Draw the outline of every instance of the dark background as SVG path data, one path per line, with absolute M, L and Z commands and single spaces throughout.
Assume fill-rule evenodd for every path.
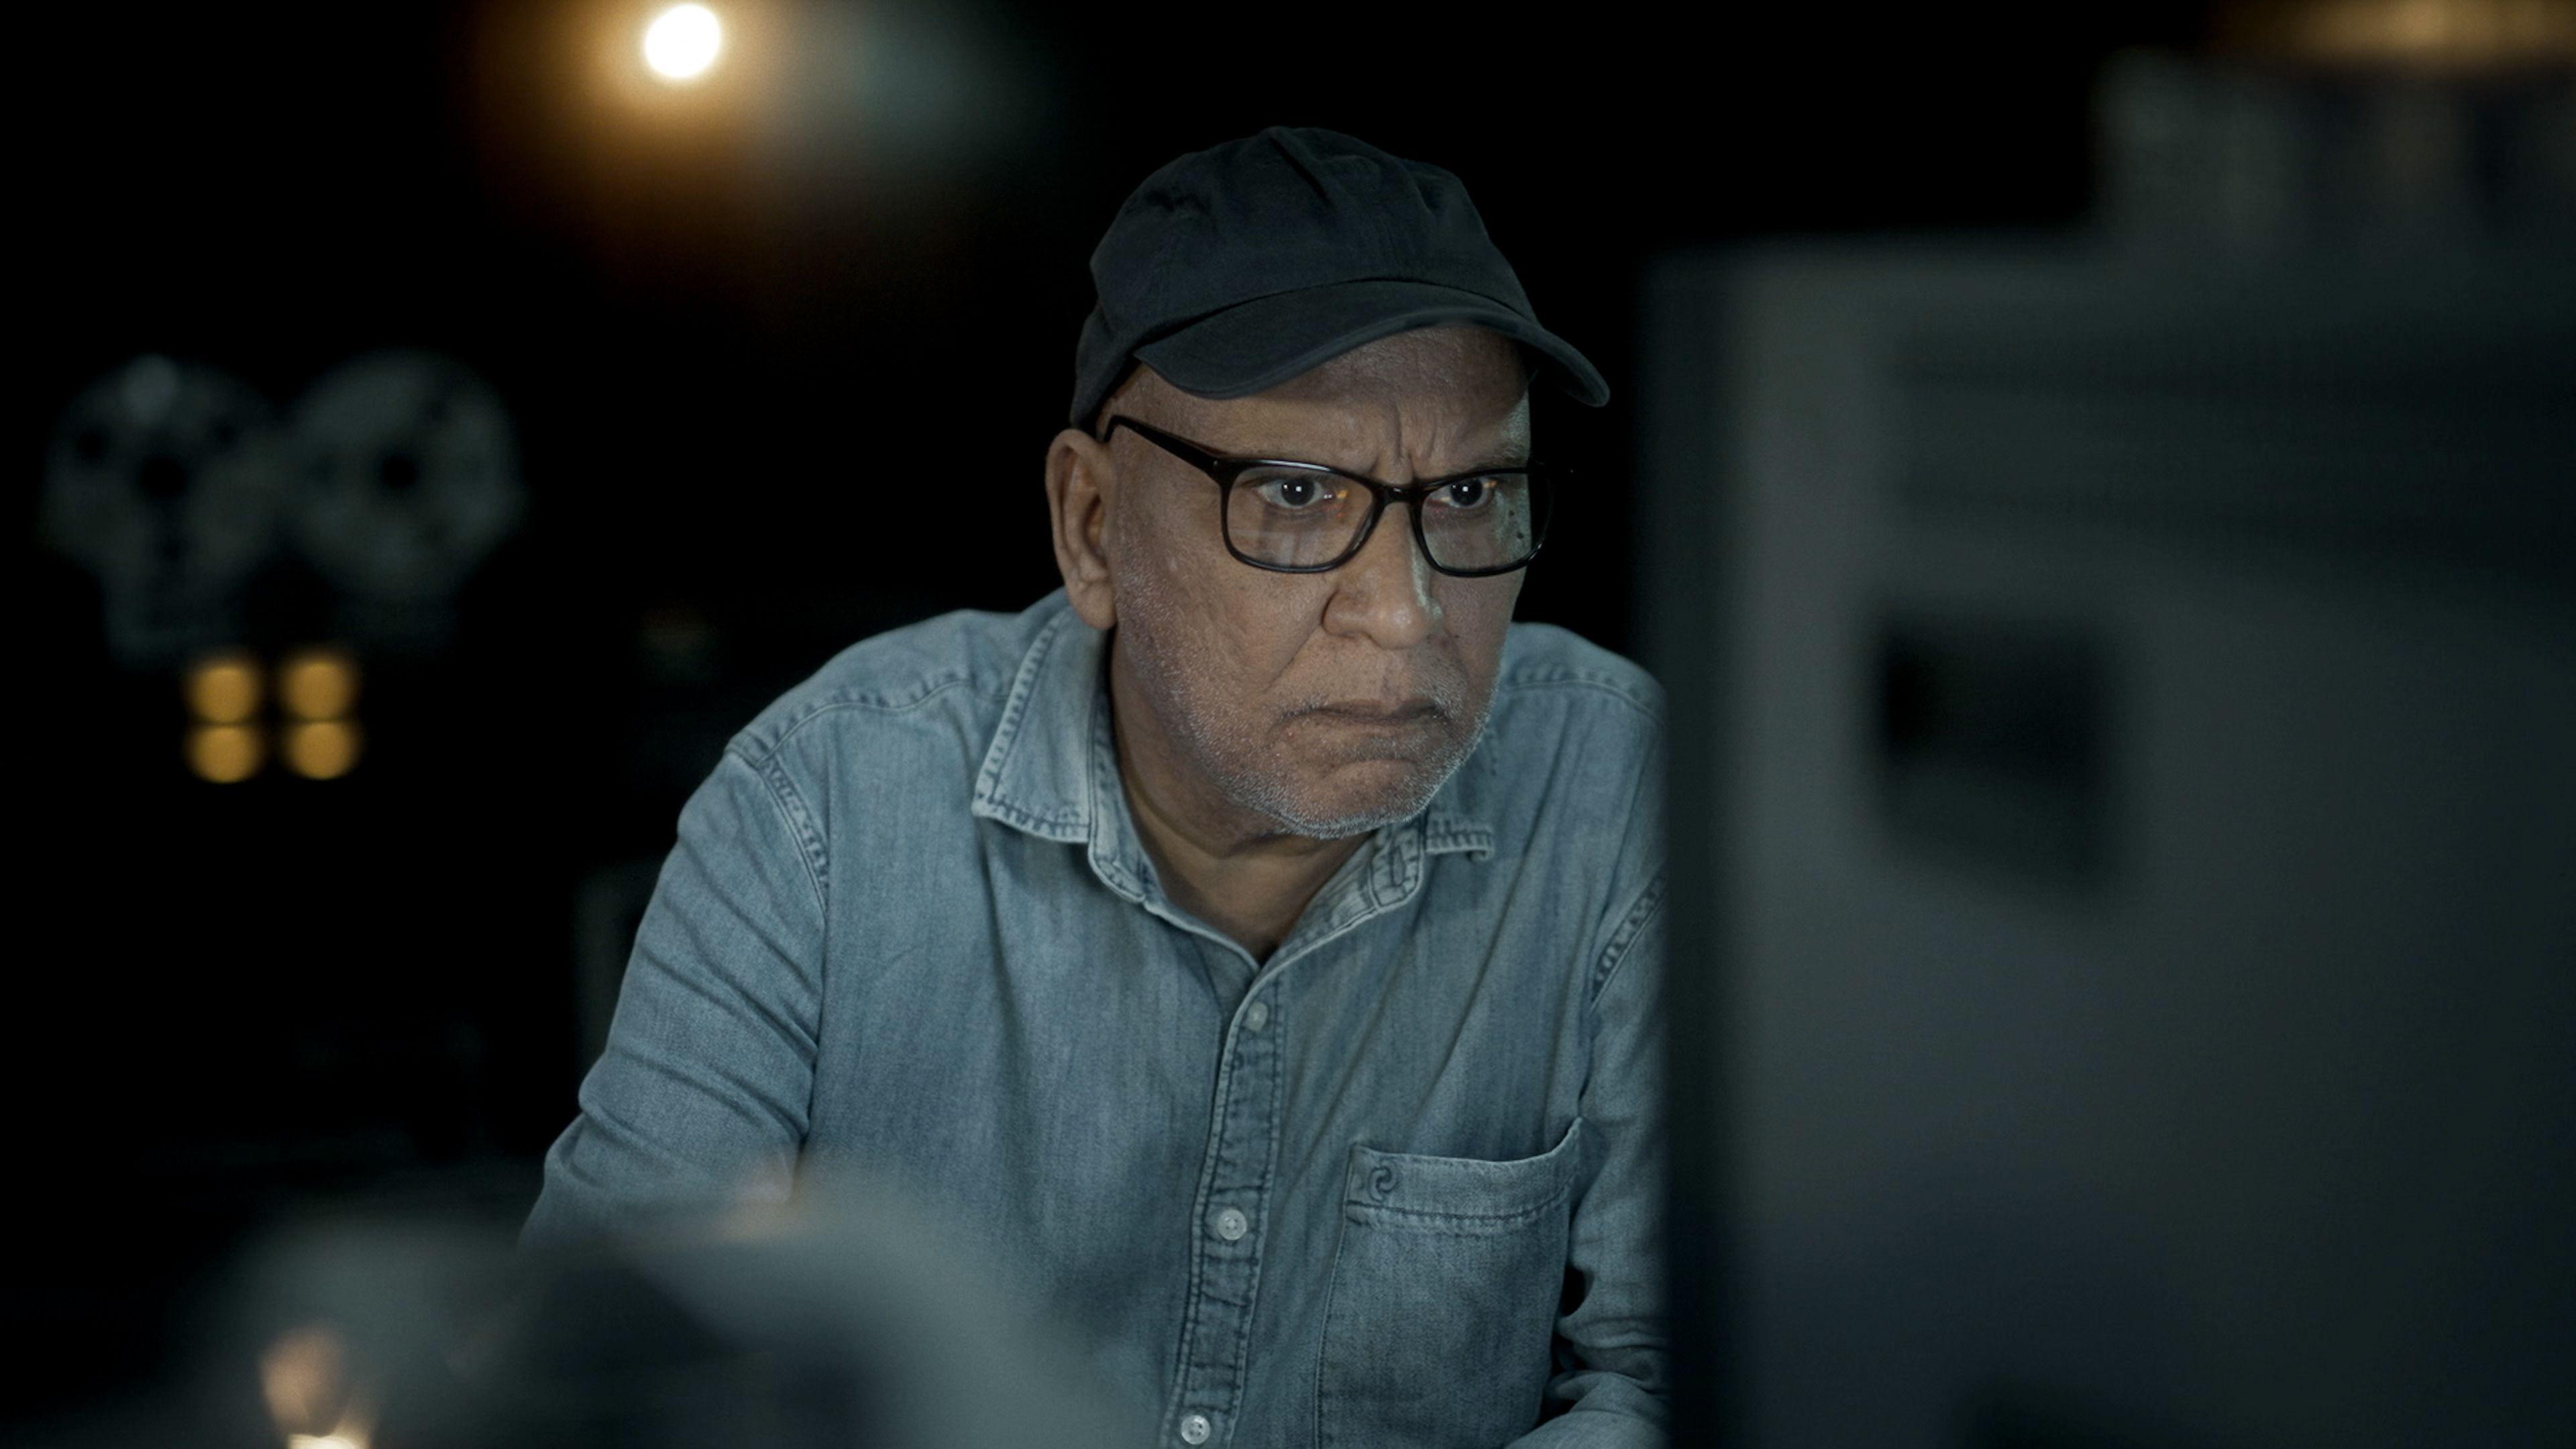
M 2202 6 L 2139 0 L 2006 15 L 1947 7 L 1549 8 L 1512 23 L 1492 9 L 1096 7 L 1028 3 L 736 5 L 736 66 L 694 92 L 659 91 L 630 74 L 646 5 L 374 4 L 47 7 L 18 63 L 32 90 L 9 440 L 22 551 L 21 861 L 9 1024 L 17 1193 L 32 1220 L 5 1304 L 21 1411 L 63 1410 L 162 1373 L 212 1275 L 247 1233 L 317 1203 L 457 1201 L 512 1215 L 534 1196 L 537 1156 L 575 1110 L 577 893 L 602 871 L 659 858 L 680 804 L 733 728 L 848 642 L 950 608 L 1017 610 L 1053 586 L 1038 464 L 1065 408 L 1093 241 L 1129 188 L 1171 156 L 1281 122 L 1336 127 L 1460 173 L 1545 319 L 1613 379 L 1607 410 L 1539 402 L 1541 446 L 1593 478 L 1529 580 L 1522 612 L 1633 649 L 1628 506 L 1639 276 L 1658 253 L 1768 234 L 2074 225 L 2090 203 L 2089 89 L 2115 49 L 2203 43 Z M 104 646 L 97 586 L 36 538 L 47 442 L 70 400 L 128 358 L 154 352 L 230 370 L 281 404 L 342 359 L 383 346 L 431 348 L 479 371 L 516 419 L 529 512 L 464 590 L 444 648 L 363 658 L 366 757 L 345 780 L 202 784 L 183 768 L 177 673 L 122 669 Z M 271 654 L 327 627 L 287 608 L 243 643 Z

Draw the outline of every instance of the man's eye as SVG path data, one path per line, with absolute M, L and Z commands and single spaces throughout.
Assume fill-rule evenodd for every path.
M 1314 508 L 1332 501 L 1335 495 L 1331 480 L 1317 476 L 1285 475 L 1254 480 L 1251 486 L 1256 495 L 1269 505 L 1289 511 L 1300 511 Z
M 1492 479 L 1477 478 L 1461 480 L 1446 485 L 1437 496 L 1437 501 L 1446 508 L 1461 511 L 1473 511 L 1489 504 L 1495 491 Z

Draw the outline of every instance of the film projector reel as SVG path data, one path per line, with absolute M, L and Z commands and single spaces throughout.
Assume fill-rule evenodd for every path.
M 434 354 L 398 351 L 364 355 L 315 381 L 294 409 L 292 433 L 294 486 L 287 526 L 299 550 L 342 595 L 349 632 L 401 647 L 434 647 L 450 629 L 451 598 L 479 562 L 514 529 L 524 509 L 515 438 L 508 414 L 488 386 L 459 363 Z
M 112 653 L 129 668 L 154 669 L 238 636 L 243 588 L 276 550 L 285 500 L 282 444 L 269 403 L 246 384 L 217 369 L 146 355 L 127 363 L 81 393 L 64 412 L 49 446 L 39 525 L 47 542 L 89 569 L 103 588 L 105 637 Z

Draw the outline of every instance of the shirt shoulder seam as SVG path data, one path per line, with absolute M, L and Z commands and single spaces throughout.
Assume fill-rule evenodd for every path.
M 807 703 L 769 728 L 776 729 L 775 738 L 760 739 L 769 732 L 756 726 L 737 736 L 733 749 L 756 768 L 766 768 L 796 735 L 823 716 L 853 709 L 881 714 L 905 714 L 919 709 L 953 689 L 971 682 L 971 671 L 961 668 L 927 676 L 898 691 L 868 690 L 848 687 Z
M 1597 1002 L 1621 967 L 1631 957 L 1630 949 L 1660 909 L 1666 891 L 1666 876 L 1659 869 L 1648 882 L 1596 959 L 1585 994 L 1587 1010 Z
M 811 811 L 773 753 L 765 760 L 755 761 L 736 749 L 732 754 L 760 778 L 775 808 L 798 845 L 798 855 L 817 905 L 818 917 L 828 932 L 829 914 L 828 894 L 829 854 Z

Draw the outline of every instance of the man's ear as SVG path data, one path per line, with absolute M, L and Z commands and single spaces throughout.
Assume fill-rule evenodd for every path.
M 1078 615 L 1088 624 L 1105 631 L 1115 625 L 1111 567 L 1104 546 L 1110 498 L 1116 484 L 1114 464 L 1107 446 L 1078 429 L 1065 429 L 1050 442 L 1046 463 L 1046 485 L 1052 522 L 1054 550 L 1069 601 Z

